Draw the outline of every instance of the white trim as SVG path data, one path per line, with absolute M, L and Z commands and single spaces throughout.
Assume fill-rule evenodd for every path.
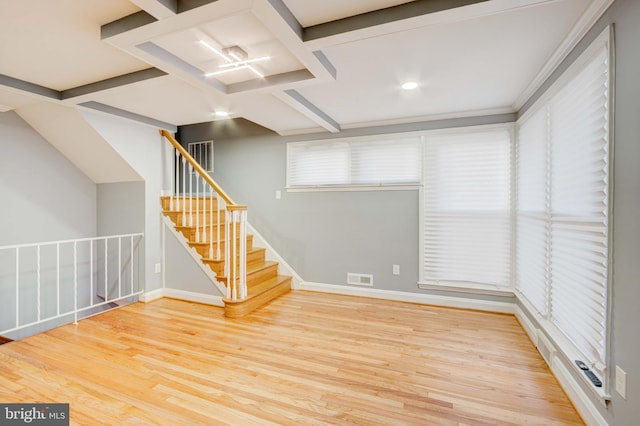
M 300 289 L 300 283 L 304 282 L 301 277 L 282 257 L 251 224 L 247 220 L 247 231 L 253 235 L 254 246 L 263 247 L 266 249 L 266 260 L 271 260 L 279 263 L 279 273 L 292 276 L 292 281 L 291 285 L 294 290 Z
M 536 326 L 533 323 L 517 304 L 516 304 L 514 309 L 516 318 L 534 345 L 537 346 L 538 335 Z
M 313 186 L 287 187 L 285 188 L 287 192 L 320 192 L 322 191 L 327 192 L 350 191 L 397 191 L 420 190 L 423 185 L 415 184 L 409 184 L 405 185 L 399 184 L 381 184 L 379 185 L 349 185 Z
M 482 311 L 514 314 L 514 303 L 471 299 L 471 298 L 431 295 L 388 290 L 354 287 L 349 287 L 341 285 L 311 282 L 302 282 L 299 289 L 303 290 L 345 295 L 364 297 L 438 306 L 457 308 L 478 310 Z
M 342 130 L 356 129 L 373 127 L 399 125 L 420 123 L 445 120 L 478 117 L 516 113 L 518 110 L 511 106 L 507 107 L 503 107 L 482 109 L 447 113 L 423 115 L 384 120 L 370 121 L 349 123 L 345 123 L 341 125 Z
M 607 426 L 607 422 L 598 410 L 592 400 L 576 380 L 558 354 L 557 346 L 554 342 L 555 354 L 549 367 L 565 392 L 568 396 L 587 425 L 598 425 Z M 538 329 L 528 317 L 520 306 L 515 305 L 515 316 L 536 347 L 537 345 L 537 333 Z M 600 402 L 606 406 L 606 401 L 601 397 Z M 592 386 L 589 382 L 588 386 Z
M 216 306 L 224 307 L 222 296 L 211 295 L 186 291 L 177 289 L 167 288 L 162 288 L 141 294 L 139 298 L 141 302 L 150 303 L 163 298 L 169 298 Z
M 541 108 L 545 107 L 552 98 L 570 81 L 580 73 L 585 65 L 598 51 L 600 47 L 607 46 L 610 53 L 612 49 L 613 31 L 611 23 L 593 40 L 590 45 L 583 50 L 580 54 L 545 91 L 518 119 L 514 124 L 518 127 L 521 122 L 526 120 Z M 613 70 L 610 63 L 610 75 Z
M 149 303 L 162 298 L 164 294 L 164 289 L 161 288 L 143 293 L 138 297 L 140 301 L 145 303 Z
M 583 14 L 579 20 L 568 35 L 548 60 L 540 71 L 523 92 L 519 96 L 516 100 L 513 106 L 514 110 L 519 111 L 530 98 L 535 94 L 562 62 L 583 38 L 596 22 L 615 0 L 594 0 Z
M 187 301 L 210 305 L 224 307 L 223 297 L 214 295 L 199 293 L 176 289 L 169 288 L 165 288 L 163 291 L 163 297 Z
M 575 380 L 564 364 L 555 356 L 551 370 L 564 390 L 587 425 L 592 426 L 607 426 L 608 423 Z
M 512 297 L 515 295 L 513 289 L 510 287 L 505 287 L 493 286 L 485 284 L 480 284 L 465 282 L 459 282 L 461 283 L 454 282 L 440 283 L 418 282 L 418 288 L 425 290 L 432 290 L 454 292 L 460 293 L 492 295 L 497 296 Z

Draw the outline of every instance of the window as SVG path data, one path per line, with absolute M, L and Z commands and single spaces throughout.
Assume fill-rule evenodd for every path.
M 422 237 L 422 263 L 421 284 L 469 284 L 508 287 L 510 283 L 511 206 L 510 193 L 511 171 L 511 128 L 474 129 L 460 132 L 426 135 L 424 150 L 424 175 Z
M 517 289 L 544 321 L 547 331 L 553 335 L 558 332 L 570 342 L 562 348 L 572 357 L 579 357 L 602 376 L 606 364 L 609 215 L 609 39 L 607 30 L 578 60 L 552 89 L 552 93 L 536 105 L 536 110 L 519 122 L 518 156 L 517 251 Z
M 188 144 L 188 152 L 205 171 L 210 173 L 214 171 L 213 141 L 204 141 L 200 142 L 193 142 Z M 196 173 L 194 169 L 191 173 Z
M 419 136 L 405 136 L 385 139 L 360 139 L 287 143 L 287 188 L 308 188 L 319 187 L 414 185 L 421 183 L 421 148 Z

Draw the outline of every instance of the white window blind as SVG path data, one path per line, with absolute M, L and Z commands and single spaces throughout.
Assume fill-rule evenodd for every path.
M 419 136 L 414 136 L 385 140 L 354 140 L 287 143 L 287 187 L 293 188 L 321 186 L 349 186 L 419 184 L 421 180 L 421 145 Z
M 510 129 L 502 128 L 487 130 L 473 130 L 462 133 L 438 134 L 427 136 L 424 149 L 423 236 L 423 267 L 421 281 L 427 283 L 473 283 L 504 287 L 510 285 L 510 251 L 511 231 L 510 227 L 511 137 Z
M 549 248 L 550 228 L 548 178 L 548 165 L 547 108 L 542 108 L 525 122 L 520 125 L 518 135 L 517 170 L 518 193 L 517 202 L 517 228 L 516 255 L 518 260 L 516 286 L 526 297 L 540 314 L 546 316 L 548 312 Z
M 520 123 L 518 147 L 518 187 L 517 286 L 523 296 L 573 343 L 585 362 L 602 375 L 606 365 L 609 197 L 609 57 L 608 41 L 586 53 L 588 60 L 582 61 L 582 65 L 536 113 Z
M 551 301 L 552 319 L 591 361 L 604 367 L 605 356 L 608 254 L 608 52 L 605 47 L 592 60 L 550 103 L 551 147 Z

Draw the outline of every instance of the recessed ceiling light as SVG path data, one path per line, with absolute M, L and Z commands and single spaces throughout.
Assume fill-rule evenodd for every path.
M 228 117 L 229 115 L 229 111 L 219 110 L 215 112 L 215 115 L 218 117 Z
M 413 81 L 409 81 L 404 83 L 403 83 L 401 87 L 404 90 L 412 90 L 417 88 L 418 87 L 418 83 Z

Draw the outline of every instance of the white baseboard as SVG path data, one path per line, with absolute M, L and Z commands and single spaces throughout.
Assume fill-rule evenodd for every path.
M 552 360 L 550 368 L 552 372 L 557 379 L 561 386 L 572 402 L 586 424 L 590 426 L 608 426 L 607 422 L 602 416 L 592 401 L 579 384 L 564 363 L 561 358 L 555 355 Z M 535 345 L 537 341 L 537 328 L 519 306 L 515 304 L 515 315 L 523 328 Z M 558 353 L 557 347 L 555 353 Z
M 608 426 L 608 422 L 602 416 L 586 393 L 582 389 L 561 360 L 556 357 L 553 363 L 551 370 L 583 419 L 588 426 Z
M 161 288 L 159 289 L 148 292 L 143 293 L 139 296 L 139 300 L 142 302 L 147 303 L 154 301 L 163 297 L 163 290 L 165 290 Z
M 378 289 L 354 287 L 339 285 L 322 283 L 306 282 L 301 282 L 299 290 L 304 290 L 328 293 L 347 295 L 366 297 L 390 300 L 438 306 L 478 310 L 491 312 L 506 313 L 513 314 L 515 305 L 512 303 L 471 299 L 469 298 L 422 294 Z
M 144 293 L 140 296 L 140 302 L 149 303 L 164 297 L 187 301 L 222 307 L 225 307 L 221 296 L 211 295 L 186 291 L 177 289 L 165 288 L 161 288 L 150 292 Z
M 200 303 L 215 306 L 224 307 L 223 300 L 221 296 L 198 293 L 175 289 L 168 288 L 164 288 L 163 295 L 165 297 L 182 300 Z

